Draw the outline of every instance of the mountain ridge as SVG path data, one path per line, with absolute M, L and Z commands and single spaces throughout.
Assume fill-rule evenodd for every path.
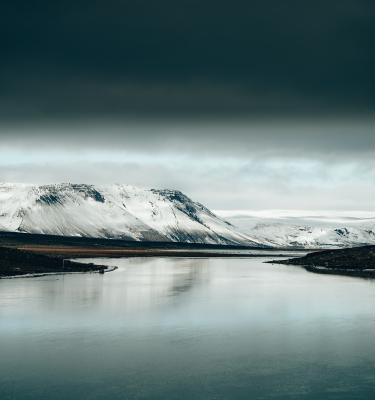
M 63 183 L 44 185 L 0 183 L 0 231 L 34 233 L 67 236 L 76 236 L 121 239 L 140 241 L 167 241 L 241 245 L 261 245 L 246 234 L 238 232 L 234 226 L 216 215 L 200 203 L 194 201 L 180 191 L 169 189 L 145 189 L 122 184 L 103 185 Z

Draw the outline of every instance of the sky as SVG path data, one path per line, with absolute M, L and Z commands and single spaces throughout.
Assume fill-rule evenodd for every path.
M 286 0 L 240 1 L 151 0 L 131 1 L 14 1 L 2 1 L 0 12 L 0 181 L 47 183 L 59 182 L 124 183 L 141 186 L 178 189 L 213 209 L 286 209 L 375 210 L 373 200 L 375 193 L 375 54 L 373 47 L 375 36 L 375 3 L 369 0 L 295 1 Z

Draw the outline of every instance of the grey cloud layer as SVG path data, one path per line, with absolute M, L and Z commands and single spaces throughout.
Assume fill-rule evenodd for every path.
M 146 162 L 127 162 L 125 156 L 123 162 L 104 161 L 100 162 L 81 160 L 76 156 L 65 163 L 52 157 L 42 162 L 5 164 L 1 164 L 0 180 L 44 183 L 59 182 L 88 182 L 105 184 L 119 182 L 150 187 L 173 188 L 181 190 L 212 208 L 221 209 L 252 209 L 275 208 L 302 209 L 374 210 L 373 200 L 375 193 L 375 163 L 371 159 L 348 163 L 344 160 L 331 163 L 322 161 L 259 159 L 244 161 L 234 160 L 208 161 L 202 162 L 199 157 L 195 158 L 176 160 L 163 159 L 155 160 L 150 159 Z
M 346 156 L 350 160 L 361 159 L 372 156 L 375 150 L 375 119 L 357 118 L 340 119 L 300 120 L 239 120 L 203 120 L 194 122 L 183 120 L 170 121 L 150 120 L 116 121 L 109 120 L 99 121 L 91 120 L 74 124 L 53 124 L 6 126 L 0 126 L 0 136 L 2 148 L 17 149 L 42 149 L 65 152 L 97 152 L 110 151 L 125 152 L 134 151 L 155 156 L 156 154 L 189 155 L 198 154 L 213 158 L 223 156 L 236 158 L 264 156 L 269 157 L 282 157 L 322 159 L 329 157 L 332 163 L 336 157 Z

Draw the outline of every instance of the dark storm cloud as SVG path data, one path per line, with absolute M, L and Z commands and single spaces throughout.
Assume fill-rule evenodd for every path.
M 155 115 L 211 115 L 236 114 L 255 115 L 371 112 L 375 105 L 375 58 L 373 50 L 375 35 L 375 2 L 366 0 L 298 1 L 261 0 L 253 1 L 144 0 L 140 1 L 13 1 L 2 2 L 0 15 L 1 71 L 0 115 L 3 120 L 30 119 L 63 119 L 92 116 Z
M 102 183 L 120 182 L 138 185 L 177 188 L 213 208 L 292 208 L 373 209 L 375 157 L 375 51 L 375 2 L 363 0 L 262 0 L 252 1 L 192 0 L 82 1 L 36 0 L 32 1 L 4 0 L 0 6 L 0 180 L 46 183 L 64 181 Z

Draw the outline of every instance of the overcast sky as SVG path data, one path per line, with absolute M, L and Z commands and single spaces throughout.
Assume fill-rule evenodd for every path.
M 214 209 L 260 209 L 264 208 L 374 210 L 375 180 L 375 55 L 373 48 L 375 37 L 375 2 L 362 0 L 306 1 L 169 1 L 73 1 L 15 1 L 1 4 L 0 17 L 0 137 L 0 180 L 45 183 L 66 181 L 101 183 L 121 182 L 149 187 L 169 187 L 182 190 L 195 199 Z

